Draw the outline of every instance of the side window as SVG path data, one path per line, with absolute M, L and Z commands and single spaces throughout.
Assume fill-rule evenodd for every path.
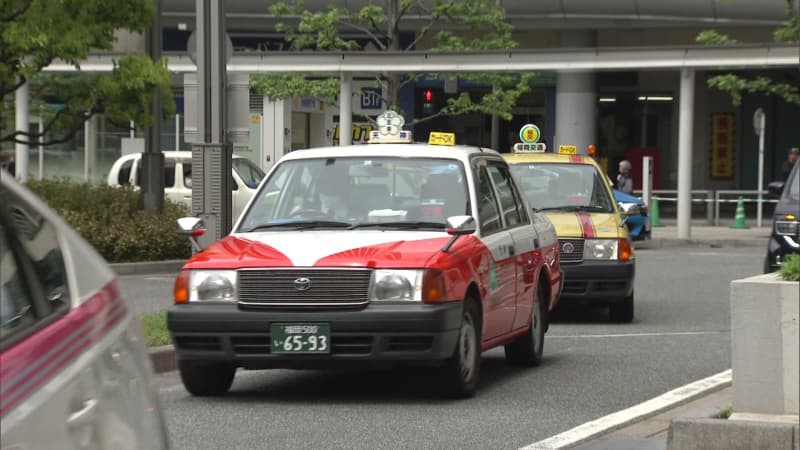
M 33 299 L 18 263 L 18 255 L 12 249 L 7 238 L 7 229 L 0 224 L 0 265 L 2 269 L 0 273 L 0 340 L 11 334 L 28 327 L 35 322 L 35 312 Z
M 513 189 L 512 180 L 507 168 L 492 164 L 487 168 L 497 189 L 499 196 L 500 204 L 503 216 L 507 227 L 512 228 L 524 223 L 523 219 L 520 214 L 519 200 Z
M 480 227 L 483 235 L 488 235 L 501 230 L 501 226 L 500 215 L 496 197 L 486 167 L 480 167 L 478 170 L 478 213 L 480 221 Z
M 183 183 L 185 187 L 191 189 L 192 187 L 192 163 L 188 161 L 184 161 L 182 164 L 183 179 Z
M 18 240 L 24 249 L 25 255 L 33 264 L 38 283 L 42 287 L 44 297 L 52 308 L 56 308 L 69 304 L 69 290 L 67 282 L 67 273 L 62 252 L 58 242 L 56 228 L 27 205 L 20 200 L 12 197 L 8 204 L 8 208 Z
M 133 159 L 124 162 L 121 166 L 118 173 L 118 179 L 117 181 L 119 185 L 124 186 L 130 185 L 130 179 L 131 171 L 133 164 Z

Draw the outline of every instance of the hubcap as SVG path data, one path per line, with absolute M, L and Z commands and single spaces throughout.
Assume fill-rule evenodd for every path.
M 460 330 L 459 342 L 460 354 L 459 360 L 462 378 L 462 380 L 467 381 L 471 379 L 475 368 L 475 354 L 477 350 L 477 346 L 474 329 L 474 325 L 470 315 L 466 314 Z

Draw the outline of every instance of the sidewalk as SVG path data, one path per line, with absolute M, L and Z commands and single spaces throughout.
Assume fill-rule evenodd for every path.
M 634 242 L 637 248 L 662 248 L 672 246 L 691 246 L 724 247 L 754 247 L 763 248 L 765 253 L 771 232 L 771 221 L 760 228 L 753 225 L 746 229 L 732 229 L 729 225 L 719 226 L 709 226 L 706 221 L 692 221 L 689 232 L 689 239 L 678 238 L 678 229 L 675 220 L 661 220 L 662 226 L 652 228 L 652 240 Z

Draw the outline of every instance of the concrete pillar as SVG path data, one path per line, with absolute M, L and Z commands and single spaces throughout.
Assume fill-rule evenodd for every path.
M 579 154 L 587 154 L 587 145 L 596 143 L 596 97 L 594 72 L 557 72 L 555 135 L 551 148 L 557 153 L 559 145 L 575 145 Z M 565 32 L 560 34 L 560 46 L 564 48 L 591 47 L 596 46 L 596 33 L 590 32 Z
M 29 133 L 29 123 L 30 119 L 29 110 L 29 83 L 26 82 L 15 91 L 15 128 L 17 132 Z M 23 183 L 27 181 L 28 175 L 28 162 L 29 144 L 15 143 L 15 175 L 17 179 Z M 20 135 L 18 138 L 25 141 L 31 141 L 28 135 Z
M 347 73 L 342 73 L 341 78 L 339 101 L 340 110 L 339 113 L 339 123 L 340 127 L 339 140 L 339 146 L 352 145 L 352 75 Z
M 491 148 L 497 151 L 504 151 L 499 148 L 500 119 L 498 114 L 492 114 L 491 119 Z
M 97 143 L 98 139 L 97 134 L 97 124 L 98 118 L 94 116 L 84 122 L 84 181 L 92 183 L 96 180 L 93 179 L 96 173 L 97 147 Z
M 227 86 L 228 91 L 227 100 L 228 109 L 227 126 L 227 134 L 228 142 L 235 144 L 249 144 L 250 121 L 249 104 L 249 81 L 250 75 L 247 73 L 231 73 L 227 75 Z
M 691 200 L 692 178 L 693 139 L 695 79 L 695 69 L 682 69 L 680 77 L 679 120 L 678 165 L 677 226 L 678 224 L 678 239 L 689 239 L 691 235 Z

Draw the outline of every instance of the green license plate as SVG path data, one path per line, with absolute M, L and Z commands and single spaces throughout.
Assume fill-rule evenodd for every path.
M 271 325 L 272 354 L 326 354 L 330 353 L 330 325 L 326 323 L 312 323 L 308 324 L 294 323 L 289 324 L 285 323 Z

